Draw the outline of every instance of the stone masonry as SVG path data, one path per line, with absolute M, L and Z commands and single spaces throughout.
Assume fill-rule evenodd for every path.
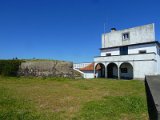
M 44 77 L 73 77 L 73 63 L 69 62 L 59 61 L 44 60 L 38 61 L 39 60 L 35 61 L 37 60 L 33 61 L 35 60 L 31 61 L 26 61 L 21 64 L 19 69 L 18 74 L 20 76 L 35 76 L 39 77 L 37 76 Z

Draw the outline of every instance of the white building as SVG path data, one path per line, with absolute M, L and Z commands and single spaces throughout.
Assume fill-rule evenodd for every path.
M 155 33 L 154 24 L 150 24 L 148 25 L 140 26 L 132 28 L 121 30 L 117 30 L 114 28 L 111 29 L 111 32 L 103 34 L 102 37 L 102 48 L 100 48 L 101 53 L 100 56 L 95 57 L 94 60 L 94 73 L 99 75 L 97 76 L 100 77 L 113 78 L 138 79 L 142 79 L 147 75 L 155 75 L 160 74 L 160 44 L 159 42 L 155 40 Z M 97 67 L 101 67 L 98 70 Z
M 79 72 L 83 75 L 83 77 L 87 79 L 92 78 L 94 78 L 94 63 L 87 62 L 85 63 L 77 63 L 73 64 L 73 69 Z
M 85 62 L 81 63 L 74 63 L 73 66 L 74 69 L 78 69 L 83 68 L 89 65 L 90 64 L 92 63 L 90 62 Z

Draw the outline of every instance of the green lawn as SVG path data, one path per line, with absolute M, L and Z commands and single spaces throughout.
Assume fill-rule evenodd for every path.
M 62 120 L 147 120 L 148 118 L 146 102 L 144 83 L 143 81 L 131 80 L 111 80 L 107 79 L 79 80 L 75 80 L 60 78 L 24 78 L 4 77 L 0 77 L 0 120 Z

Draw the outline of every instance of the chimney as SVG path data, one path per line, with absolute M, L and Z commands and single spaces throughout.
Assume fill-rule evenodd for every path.
M 116 30 L 116 28 L 111 28 L 111 32 L 117 31 Z

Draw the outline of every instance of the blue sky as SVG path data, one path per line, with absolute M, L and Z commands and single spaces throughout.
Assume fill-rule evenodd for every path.
M 160 11 L 160 0 L 0 0 L 0 41 L 1 45 L 0 50 L 0 59 L 10 59 L 14 57 L 23 58 L 32 58 L 53 59 L 64 60 L 78 62 L 86 62 L 93 61 L 93 57 L 99 55 L 100 52 L 99 49 L 101 46 L 101 35 L 103 32 L 103 26 L 106 21 L 106 31 L 109 31 L 111 27 L 115 27 L 118 29 L 122 29 L 150 23 L 156 23 L 156 39 L 160 41 Z

